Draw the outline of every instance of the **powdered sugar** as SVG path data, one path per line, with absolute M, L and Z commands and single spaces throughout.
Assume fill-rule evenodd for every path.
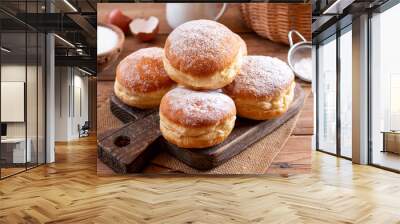
M 232 59 L 236 56 L 238 49 L 233 42 L 236 38 L 235 34 L 222 24 L 209 20 L 194 20 L 181 25 L 174 30 L 168 37 L 168 41 L 170 45 L 168 48 L 169 53 L 175 57 L 181 62 L 178 69 L 184 72 L 197 69 L 194 69 L 199 66 L 205 66 L 212 68 L 222 69 L 224 60 L 231 55 Z
M 266 56 L 245 56 L 240 72 L 236 77 L 233 83 L 226 87 L 227 92 L 234 95 L 242 95 L 256 97 L 271 97 L 279 95 L 281 91 L 288 87 L 294 79 L 294 74 L 287 64 L 279 59 Z
M 169 110 L 175 117 L 179 118 L 180 122 L 178 122 L 188 126 L 196 126 L 202 124 L 214 124 L 218 121 L 222 119 L 232 113 L 232 111 L 235 111 L 235 106 L 233 100 L 227 96 L 219 92 L 215 91 L 195 91 L 181 87 L 178 87 L 168 92 L 166 96 Z
M 125 83 L 125 87 L 137 92 L 147 92 L 157 90 L 161 88 L 167 88 L 168 86 L 173 84 L 173 81 L 169 79 L 169 77 L 164 69 L 162 59 L 163 52 L 162 48 L 154 47 L 149 48 L 144 48 L 137 51 L 131 54 L 121 61 L 117 69 L 120 76 L 117 78 L 124 83 Z
M 297 74 L 304 78 L 308 80 L 311 80 L 312 78 L 312 60 L 310 57 L 306 57 L 301 59 L 294 64 L 294 69 Z

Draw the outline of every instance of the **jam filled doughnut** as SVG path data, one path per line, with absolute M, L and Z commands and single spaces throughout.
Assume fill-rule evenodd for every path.
M 183 148 L 206 148 L 223 142 L 231 132 L 234 126 L 236 117 L 236 110 L 235 105 L 231 98 L 222 93 L 214 91 L 195 91 L 182 87 L 178 87 L 168 92 L 162 99 L 160 106 L 160 130 L 165 139 L 171 143 Z
M 287 111 L 288 108 L 293 99 L 295 85 L 293 72 L 287 64 L 279 59 L 265 56 L 245 56 L 239 73 L 231 84 L 223 88 L 223 91 L 234 100 L 237 110 L 239 116 L 256 120 L 264 120 L 278 117 Z
M 192 20 L 181 25 L 171 32 L 166 41 L 164 51 L 164 67 L 170 77 L 175 81 L 180 84 L 193 89 L 218 89 L 232 82 L 236 75 L 242 63 L 242 58 L 247 52 L 245 42 L 236 34 L 223 25 L 217 22 L 209 20 Z
M 164 94 L 177 85 L 171 80 L 164 69 L 162 60 L 163 50 L 162 48 L 153 47 L 151 48 L 143 48 L 129 55 L 120 62 L 116 69 L 116 77 L 114 87 L 114 91 L 117 97 L 123 102 L 128 105 L 144 109 L 145 108 L 159 107 L 160 101 Z

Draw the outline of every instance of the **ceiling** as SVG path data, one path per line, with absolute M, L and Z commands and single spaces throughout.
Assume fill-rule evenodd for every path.
M 342 29 L 350 24 L 351 24 L 352 19 L 357 17 L 362 14 L 368 11 L 371 11 L 388 2 L 388 0 L 312 0 L 313 8 L 313 13 L 312 28 L 313 42 L 318 43 L 323 40 L 334 34 L 338 30 Z
M 8 53 L 2 52 L 2 61 L 7 60 L 24 63 L 26 55 L 29 60 L 37 57 L 37 51 L 44 49 L 44 43 L 41 42 L 44 38 L 43 32 L 56 33 L 60 38 L 55 38 L 56 65 L 60 63 L 71 65 L 68 61 L 78 63 L 71 66 L 79 66 L 82 60 L 82 64 L 92 71 L 96 71 L 96 27 L 97 21 L 96 4 L 97 0 L 0 0 L 0 27 L 2 31 L 1 40 L 2 45 L 12 51 Z M 72 43 L 75 46 L 72 46 L 66 42 Z M 92 63 L 92 66 L 87 66 Z M 5 53 L 7 57 L 4 57 Z
M 67 4 L 64 0 L 5 0 L 1 0 L 0 7 L 6 7 L 14 11 L 31 12 L 37 13 L 35 12 L 44 13 L 46 10 L 46 1 L 49 7 L 53 8 L 54 12 L 58 13 L 61 12 L 73 12 L 72 8 L 67 5 L 69 3 L 74 7 L 80 12 L 96 12 L 96 6 L 97 0 L 67 0 Z

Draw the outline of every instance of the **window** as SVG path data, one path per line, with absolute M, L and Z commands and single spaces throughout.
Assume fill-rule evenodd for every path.
M 317 148 L 318 150 L 326 152 L 350 159 L 352 156 L 352 49 L 352 29 L 351 24 L 341 30 L 337 34 L 330 37 L 319 44 L 317 57 L 318 69 L 318 91 L 317 95 L 318 119 L 317 127 L 318 131 Z
M 340 123 L 340 145 L 340 154 L 345 157 L 352 158 L 352 35 L 351 26 L 350 26 L 344 30 L 340 37 Z
M 318 50 L 318 94 L 317 98 L 318 114 L 318 143 L 317 147 L 320 150 L 336 154 L 336 121 L 336 41 L 335 36 L 325 43 L 319 45 Z
M 397 27 L 400 20 L 400 4 L 398 4 L 383 12 L 374 14 L 371 20 L 371 91 L 370 103 L 371 105 L 370 118 L 370 136 L 372 143 L 370 151 L 370 160 L 372 164 L 400 171 L 400 102 L 399 98 L 400 94 L 400 69 L 398 57 L 400 50 L 400 46 L 398 43 L 398 39 L 400 32 Z

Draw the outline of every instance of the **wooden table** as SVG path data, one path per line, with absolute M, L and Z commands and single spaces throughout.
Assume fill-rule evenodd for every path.
M 279 154 L 275 158 L 267 173 L 285 175 L 309 172 L 311 169 L 311 144 L 313 132 L 313 97 L 311 93 L 311 85 L 299 80 L 295 80 L 301 84 L 304 89 L 309 95 L 293 132 Z M 137 3 L 133 4 L 113 3 L 100 3 L 98 6 L 98 22 L 105 22 L 107 13 L 116 8 L 120 8 L 127 15 L 131 17 L 138 17 L 157 16 L 160 21 L 160 32 L 155 41 L 144 43 L 131 36 L 127 36 L 123 49 L 118 61 L 125 57 L 129 54 L 141 48 L 155 46 L 163 47 L 166 38 L 171 30 L 165 20 L 165 6 L 161 3 Z M 239 34 L 247 43 L 248 53 L 254 55 L 266 55 L 276 57 L 286 61 L 287 58 L 288 46 L 272 42 L 257 35 L 246 27 L 240 15 L 239 4 L 229 4 L 226 12 L 219 21 L 227 26 L 233 31 Z M 113 83 L 114 78 L 115 64 L 98 75 L 98 92 L 103 88 L 111 88 Z M 151 164 L 143 170 L 146 173 L 152 173 L 167 172 L 176 173 L 176 171 L 155 164 Z M 111 170 L 98 159 L 98 174 L 102 175 L 113 174 Z M 102 104 L 107 98 L 98 98 L 98 104 Z
M 393 153 L 400 154 L 400 131 L 382 131 L 383 139 L 383 147 L 382 152 L 389 152 Z

